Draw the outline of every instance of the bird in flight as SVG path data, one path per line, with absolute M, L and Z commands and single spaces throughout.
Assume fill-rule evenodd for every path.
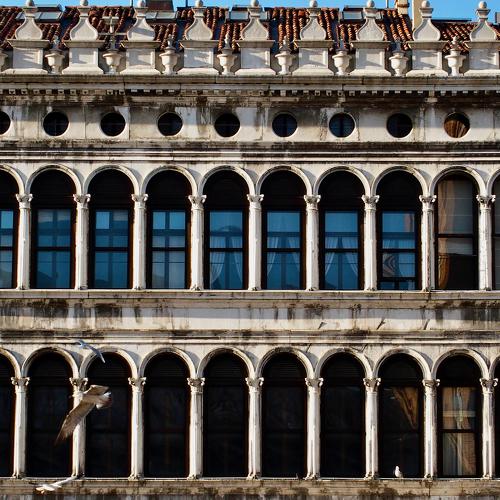
M 105 360 L 101 351 L 98 349 L 89 344 L 83 340 L 82 339 L 78 339 L 75 343 L 81 347 L 81 348 L 90 350 L 91 351 L 98 356 L 103 363 L 105 363 Z
M 111 406 L 112 402 L 111 394 L 108 390 L 108 386 L 95 385 L 91 385 L 89 389 L 83 393 L 82 398 L 79 404 L 69 412 L 64 421 L 55 442 L 56 445 L 68 438 L 74 431 L 76 427 L 95 407 L 99 410 Z
M 394 476 L 397 478 L 402 478 L 404 477 L 403 474 L 398 465 L 397 464 L 394 470 Z
M 75 480 L 77 478 L 73 476 L 53 483 L 44 483 L 36 487 L 36 492 L 37 491 L 43 494 L 48 493 L 50 493 L 62 488 L 63 485 L 70 482 Z

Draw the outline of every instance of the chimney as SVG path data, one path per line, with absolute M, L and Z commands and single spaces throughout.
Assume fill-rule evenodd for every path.
M 395 0 L 394 5 L 396 9 L 397 9 L 399 14 L 403 15 L 407 15 L 408 13 L 409 4 L 408 1 L 410 0 Z

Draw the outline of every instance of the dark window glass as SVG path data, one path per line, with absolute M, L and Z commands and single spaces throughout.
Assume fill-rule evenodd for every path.
M 66 115 L 60 112 L 52 112 L 45 116 L 43 123 L 43 126 L 46 133 L 51 136 L 59 136 L 63 134 L 67 130 L 69 123 L 68 119 Z
M 10 118 L 5 112 L 1 111 L 0 112 L 0 135 L 2 135 L 6 133 L 10 127 L 11 123 L 11 119 Z
M 14 227 L 14 210 L 8 209 L 0 209 L 0 288 L 9 288 L 13 287 L 14 257 L 14 244 L 15 240 Z
M 101 120 L 101 129 L 105 135 L 110 136 L 116 136 L 122 133 L 125 128 L 126 123 L 124 117 L 120 113 L 112 112 L 106 114 Z
M 395 465 L 399 466 L 405 477 L 422 477 L 423 447 L 423 398 L 422 374 L 415 361 L 404 355 L 396 355 L 384 362 L 380 370 L 381 384 L 379 391 L 379 419 L 380 423 L 379 436 L 379 472 L 382 477 L 393 477 Z
M 322 376 L 324 380 L 321 392 L 321 477 L 363 477 L 365 473 L 364 449 L 365 443 L 364 413 L 365 409 L 365 389 L 363 383 L 364 372 L 359 363 L 350 355 L 340 354 L 332 357 L 323 367 Z
M 225 113 L 217 118 L 214 125 L 217 133 L 223 137 L 230 137 L 235 135 L 239 131 L 240 125 L 239 119 L 234 115 L 229 113 Z
M 497 383 L 494 389 L 494 411 L 495 449 L 495 476 L 497 479 L 500 475 L 500 387 Z M 497 361 L 494 377 L 498 380 L 500 379 L 500 365 Z
M 173 136 L 179 133 L 182 127 L 183 123 L 181 118 L 177 114 L 173 113 L 163 113 L 158 120 L 158 128 L 161 134 L 165 136 Z
M 477 239 L 477 203 L 475 199 L 476 192 L 472 181 L 464 177 L 453 176 L 443 179 L 438 183 L 437 196 L 437 274 L 437 288 L 447 290 L 458 290 L 462 289 L 469 290 L 477 288 L 478 272 Z
M 439 471 L 439 475 L 443 477 L 478 477 L 481 472 L 481 436 L 482 432 L 481 419 L 481 392 L 479 384 L 480 372 L 473 360 L 465 356 L 454 356 L 443 361 L 438 370 L 437 377 L 440 381 L 438 389 L 438 395 Z
M 273 132 L 280 137 L 288 137 L 292 135 L 296 131 L 297 127 L 297 120 L 291 115 L 287 113 L 278 114 L 273 120 L 272 125 Z
M 155 357 L 148 363 L 145 374 L 147 381 L 144 390 L 144 415 L 145 431 L 144 435 L 145 459 L 144 464 L 146 477 L 173 477 L 178 478 L 187 476 L 188 446 L 189 395 L 187 381 L 188 373 L 183 361 L 174 355 L 164 354 Z
M 242 362 L 234 356 L 229 354 L 222 354 L 211 360 L 207 366 L 204 374 L 205 380 L 204 395 L 204 422 L 203 427 L 204 447 L 204 464 L 203 469 L 205 477 L 244 477 L 248 474 L 247 459 L 247 432 L 248 412 L 247 408 L 248 390 L 245 380 L 247 375 L 246 370 Z
M 455 138 L 460 138 L 466 135 L 470 128 L 470 122 L 468 118 L 464 115 L 460 113 L 452 113 L 445 119 L 444 126 L 446 132 L 450 137 Z
M 10 362 L 5 358 L 0 355 L 0 407 L 2 410 L 0 413 L 0 477 L 10 477 L 13 471 L 13 467 L 14 417 L 14 410 L 15 398 L 14 387 L 11 381 L 11 377 L 14 377 L 14 371 Z
M 492 204 L 493 212 L 493 236 L 494 248 L 493 252 L 494 270 L 494 277 L 495 289 L 500 289 L 500 203 L 496 202 Z M 496 200 L 500 201 L 500 181 L 496 179 L 494 186 L 493 193 L 496 197 Z M 499 464 L 499 472 L 498 476 L 500 476 L 500 461 Z
M 345 113 L 339 113 L 332 117 L 329 123 L 329 127 L 332 134 L 337 137 L 342 138 L 347 137 L 351 135 L 355 128 L 355 123 L 353 118 L 349 115 Z
M 27 475 L 37 477 L 65 477 L 69 475 L 71 470 L 71 437 L 55 447 L 55 440 L 66 415 L 72 407 L 70 378 L 71 373 L 65 360 L 60 355 L 53 353 L 41 355 L 33 361 L 28 374 L 30 378 L 28 404 L 27 459 Z
M 305 371 L 300 363 L 294 355 L 284 353 L 274 356 L 266 365 L 264 370 L 263 403 L 262 472 L 264 477 L 304 477 L 305 473 L 306 421 L 306 396 Z
M 411 118 L 404 114 L 398 113 L 389 117 L 387 124 L 387 130 L 392 136 L 397 138 L 401 138 L 405 137 L 409 135 L 413 128 L 413 124 Z
M 86 417 L 86 449 L 85 476 L 90 477 L 128 477 L 130 473 L 130 435 L 131 423 L 130 419 L 131 405 L 131 388 L 128 382 L 130 376 L 129 369 L 124 360 L 113 354 L 106 354 L 106 365 L 97 359 L 90 366 L 88 372 L 88 386 L 94 384 L 107 386 L 112 395 L 113 402 L 112 406 L 101 410 L 94 410 Z

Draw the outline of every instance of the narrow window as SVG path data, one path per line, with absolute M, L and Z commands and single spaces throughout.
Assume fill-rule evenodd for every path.
M 500 178 L 495 181 L 493 193 L 496 197 L 496 201 L 493 204 L 493 243 L 494 247 L 493 251 L 494 271 L 494 277 L 495 289 L 498 290 L 500 289 Z M 500 462 L 498 468 L 500 469 Z
M 285 353 L 276 355 L 268 361 L 264 369 L 263 404 L 262 471 L 264 477 L 277 477 L 302 478 L 305 474 L 306 424 L 307 419 L 306 410 L 306 398 L 305 371 L 299 360 L 292 354 Z
M 365 473 L 365 389 L 363 384 L 364 370 L 358 361 L 348 354 L 338 354 L 330 358 L 322 369 L 323 385 L 321 391 L 321 477 L 346 477 L 350 478 L 363 477 Z
M 264 195 L 263 206 L 263 235 L 263 257 L 264 271 L 263 276 L 264 288 L 287 290 L 300 289 L 304 287 L 303 245 L 304 203 L 305 188 L 302 182 L 294 173 L 282 171 L 270 175 L 263 183 L 262 190 Z
M 145 430 L 144 437 L 145 457 L 144 464 L 146 477 L 182 478 L 187 476 L 188 462 L 189 391 L 187 382 L 188 372 L 184 362 L 177 356 L 170 354 L 161 354 L 154 357 L 147 365 L 145 375 L 147 382 L 144 389 L 144 414 Z
M 15 285 L 15 276 L 16 254 L 15 250 L 17 243 L 18 203 L 15 196 L 18 191 L 18 187 L 16 182 L 13 177 L 5 172 L 0 172 L 0 288 L 13 288 Z
M 393 477 L 395 466 L 399 466 L 405 477 L 423 477 L 423 398 L 422 373 L 416 362 L 407 355 L 395 355 L 385 361 L 380 369 L 381 385 L 379 392 L 379 420 L 380 424 L 379 435 L 379 470 L 381 477 Z
M 436 240 L 437 250 L 437 288 L 445 290 L 472 290 L 477 288 L 478 276 L 477 231 L 477 212 L 476 189 L 474 183 L 467 176 L 453 175 L 440 180 L 437 187 L 437 236 Z
M 211 360 L 207 366 L 204 373 L 205 382 L 204 395 L 204 423 L 203 427 L 204 441 L 204 461 L 203 472 L 205 477 L 246 477 L 248 472 L 247 459 L 248 388 L 245 381 L 247 371 L 242 361 L 231 354 L 220 354 Z
M 474 361 L 470 357 L 458 355 L 444 360 L 438 369 L 437 378 L 441 381 L 438 390 L 438 427 L 440 452 L 439 468 L 441 477 L 479 477 L 481 470 L 481 436 L 482 432 L 481 419 L 481 403 L 480 372 Z
M 361 288 L 362 248 L 361 238 L 363 215 L 362 201 L 363 187 L 361 182 L 353 175 L 345 171 L 329 174 L 322 182 L 320 188 L 321 201 L 319 205 L 320 213 L 320 288 L 331 290 L 353 290 Z
M 10 362 L 4 357 L 0 355 L 0 407 L 2 410 L 0 413 L 0 477 L 11 477 L 13 470 L 14 417 L 15 399 L 14 387 L 11 381 L 11 377 L 14 377 L 14 371 Z
M 497 382 L 494 391 L 494 418 L 495 440 L 495 469 L 494 474 L 496 478 L 500 477 L 500 387 Z M 497 360 L 494 378 L 500 381 L 500 365 Z

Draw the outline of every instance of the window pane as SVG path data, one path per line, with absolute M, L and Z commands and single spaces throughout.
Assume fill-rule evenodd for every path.
M 470 181 L 463 179 L 445 179 L 438 184 L 438 229 L 439 233 L 452 234 L 471 234 L 473 231 L 473 186 Z
M 239 289 L 243 288 L 243 252 L 212 252 L 210 254 L 210 289 Z
M 381 445 L 382 457 L 380 469 L 380 473 L 382 477 L 393 477 L 394 465 L 398 465 L 403 472 L 405 477 L 421 477 L 420 456 L 418 451 L 420 447 L 420 438 L 419 434 L 413 433 L 393 433 L 385 435 Z
M 71 256 L 69 251 L 37 251 L 37 263 L 36 284 L 37 288 L 70 288 L 71 268 Z
M 476 389 L 472 387 L 443 387 L 442 391 L 443 405 L 443 420 L 442 424 L 444 429 L 463 430 L 473 430 L 476 426 Z
M 152 288 L 180 288 L 178 289 L 185 288 L 185 252 L 175 251 L 152 251 Z
M 325 256 L 325 289 L 342 290 L 353 290 L 358 288 L 359 286 L 358 254 L 353 252 L 337 252 L 339 253 L 328 252 Z
M 39 209 L 37 215 L 37 243 L 38 247 L 69 247 L 71 243 L 71 211 L 68 209 Z
M 273 211 L 267 213 L 267 247 L 270 249 L 278 248 L 285 249 L 296 249 L 300 248 L 300 212 L 296 211 L 295 212 Z
M 494 248 L 495 256 L 494 260 L 495 264 L 495 289 L 500 289 L 500 237 L 495 237 L 494 241 L 495 246 Z M 499 199 L 500 201 L 500 196 Z
M 456 290 L 465 289 L 474 289 L 476 285 L 477 271 L 477 259 L 474 253 L 473 240 L 469 238 L 439 238 L 438 245 L 438 287 L 442 289 Z
M 325 249 L 358 249 L 358 216 L 357 212 L 325 212 Z
M 2 250 L 0 253 L 0 288 L 9 288 L 13 286 L 13 252 L 10 250 Z
M 416 245 L 415 216 L 413 213 L 407 212 L 386 212 L 382 214 L 382 247 L 385 249 L 414 249 Z
M 95 226 L 96 230 L 95 237 L 95 244 L 96 248 L 102 247 L 107 248 L 124 248 L 128 246 L 129 222 L 128 224 L 129 215 L 127 210 L 98 210 L 96 213 L 96 219 Z
M 473 476 L 477 475 L 476 464 L 475 437 L 473 433 L 444 433 L 442 437 L 443 453 L 443 474 L 446 476 Z
M 14 212 L 11 210 L 0 210 L 0 247 L 13 247 L 14 227 Z
M 212 211 L 210 214 L 210 248 L 242 248 L 243 244 L 243 215 L 241 211 Z
M 384 278 L 410 278 L 415 277 L 416 272 L 415 257 L 415 253 L 406 252 L 396 253 L 392 253 L 384 252 L 382 255 L 382 273 Z
M 184 248 L 186 243 L 185 239 L 186 235 L 186 216 L 184 211 L 154 211 L 152 215 L 152 248 Z
M 300 252 L 294 252 L 278 253 L 274 252 L 267 252 L 267 289 L 300 289 Z
M 118 252 L 109 252 L 97 251 L 95 254 L 95 275 L 94 284 L 95 288 L 127 288 L 128 284 L 128 254 L 126 251 Z

